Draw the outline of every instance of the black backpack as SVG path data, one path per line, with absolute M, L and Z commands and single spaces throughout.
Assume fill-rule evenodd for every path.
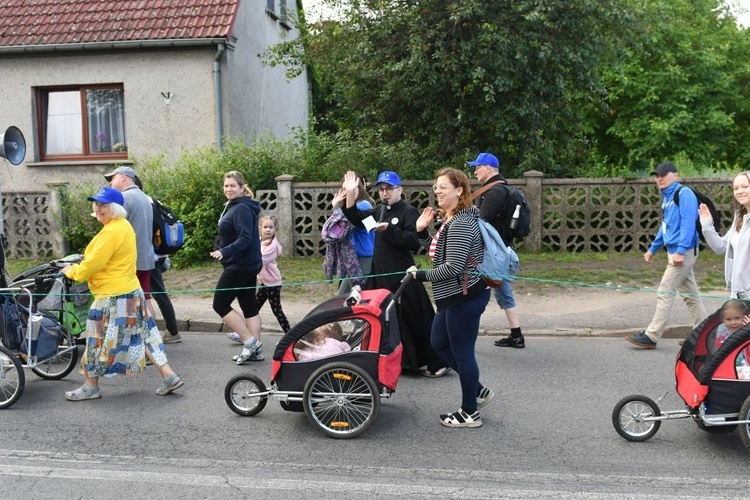
M 154 250 L 157 255 L 165 255 L 174 253 L 184 245 L 185 236 L 183 223 L 177 218 L 170 208 L 164 205 L 159 201 L 152 198 L 153 214 L 153 242 Z
M 705 204 L 708 208 L 711 214 L 714 228 L 719 234 L 721 229 L 720 219 L 720 215 L 713 201 L 705 194 L 693 188 L 689 188 L 695 195 L 698 201 L 698 204 Z M 696 221 L 696 230 L 698 231 L 700 239 L 705 242 L 699 216 Z M 674 204 L 679 207 L 679 195 L 681 190 L 688 186 L 681 186 L 675 194 L 674 197 Z
M 499 187 L 506 190 L 506 207 L 496 217 L 502 216 L 503 218 L 499 225 L 493 224 L 497 229 L 506 244 L 512 246 L 514 238 L 520 239 L 529 235 L 531 231 L 531 213 L 530 206 L 522 190 L 507 184 L 502 181 L 496 181 L 486 185 L 472 193 L 472 200 L 482 196 L 488 189 Z
M 522 239 L 529 235 L 531 231 L 531 212 L 530 207 L 525 195 L 521 189 L 507 184 L 499 184 L 498 186 L 504 188 L 506 192 L 507 207 L 505 211 L 505 217 L 503 221 L 503 233 L 510 236 L 515 239 Z

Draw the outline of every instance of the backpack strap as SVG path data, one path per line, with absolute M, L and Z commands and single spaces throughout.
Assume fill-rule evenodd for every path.
M 500 184 L 504 184 L 504 182 L 502 181 L 495 181 L 491 183 L 484 186 L 477 190 L 472 193 L 471 198 L 473 200 L 477 198 L 496 185 Z
M 673 198 L 673 202 L 675 206 L 679 207 L 679 195 L 682 190 L 687 186 L 683 185 L 674 193 Z M 698 250 L 698 246 L 700 246 L 700 241 L 699 241 L 697 246 L 693 249 L 694 251 L 694 255 L 697 255 Z M 699 218 L 697 224 L 699 224 Z
M 682 185 L 675 193 L 673 197 L 673 201 L 675 205 L 679 207 L 679 197 L 680 191 L 686 186 Z

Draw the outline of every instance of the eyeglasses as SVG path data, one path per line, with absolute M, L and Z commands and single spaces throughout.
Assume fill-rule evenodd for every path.
M 432 188 L 433 192 L 437 192 L 439 190 L 443 191 L 453 187 L 452 185 L 444 184 L 436 184 L 432 186 Z
M 380 193 L 386 193 L 391 194 L 393 191 L 397 186 L 380 186 L 379 185 L 378 190 Z

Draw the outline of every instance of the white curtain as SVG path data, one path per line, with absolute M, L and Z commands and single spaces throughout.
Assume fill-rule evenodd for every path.
M 52 92 L 48 93 L 47 128 L 45 132 L 46 148 L 46 154 L 81 154 L 83 150 L 81 133 L 82 127 L 82 122 L 80 98 L 80 92 L 76 91 Z

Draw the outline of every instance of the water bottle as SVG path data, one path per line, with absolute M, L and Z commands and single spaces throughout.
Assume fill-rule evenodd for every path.
M 349 295 L 345 301 L 346 306 L 352 306 L 356 304 L 360 301 L 361 297 L 361 287 L 358 285 L 353 286 Z
M 31 340 L 37 340 L 42 322 L 43 316 L 41 313 L 34 313 L 31 317 Z
M 521 206 L 520 205 L 516 205 L 515 210 L 512 216 L 511 222 L 510 223 L 510 227 L 511 229 L 515 229 L 518 223 L 518 220 L 520 216 L 520 210 Z

